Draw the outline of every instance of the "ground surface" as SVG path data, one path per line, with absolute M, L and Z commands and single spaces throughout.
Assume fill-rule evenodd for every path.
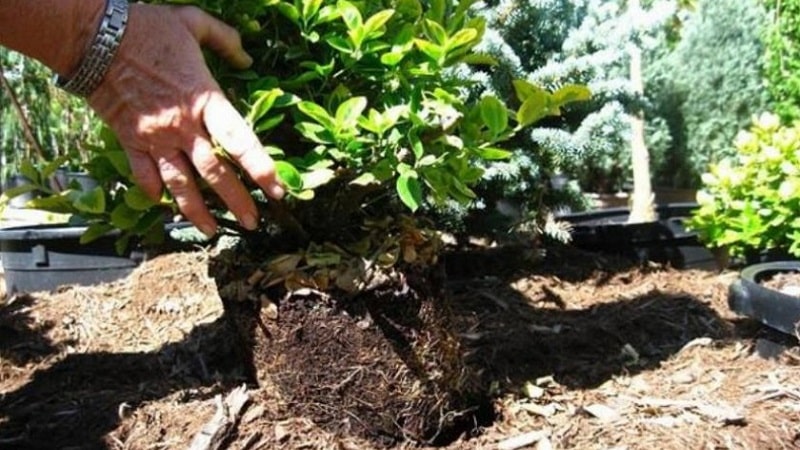
M 766 449 L 800 448 L 800 352 L 795 339 L 768 330 L 753 321 L 735 317 L 727 308 L 727 286 L 738 274 L 688 270 L 638 264 L 566 250 L 552 250 L 544 260 L 534 262 L 498 255 L 460 253 L 447 259 L 445 293 L 451 306 L 460 349 L 487 385 L 495 415 L 444 446 L 448 449 L 512 449 L 516 448 L 561 449 Z M 241 363 L 248 353 L 235 338 L 223 309 L 208 254 L 199 251 L 161 256 L 145 263 L 131 277 L 116 283 L 7 298 L 0 310 L 0 448 L 77 448 L 156 449 L 187 448 L 215 415 L 218 395 L 224 397 L 247 383 L 249 399 L 225 445 L 231 449 L 282 448 L 357 449 L 391 445 L 397 448 L 428 448 L 424 444 L 374 440 L 354 431 L 363 417 L 339 416 L 335 405 L 318 405 L 304 416 L 291 406 L 303 395 L 269 383 L 253 384 L 253 368 Z M 293 379 L 316 376 L 337 364 L 336 346 L 282 356 L 281 370 L 294 367 Z M 289 327 L 298 317 L 281 309 L 276 322 Z M 354 324 L 377 335 L 373 325 L 354 314 Z M 356 370 L 340 387 L 362 376 Z M 364 345 L 377 345 L 365 336 Z

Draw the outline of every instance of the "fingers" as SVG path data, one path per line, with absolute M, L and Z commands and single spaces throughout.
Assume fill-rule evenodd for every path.
M 198 187 L 194 179 L 193 171 L 183 152 L 176 150 L 162 155 L 153 156 L 161 178 L 175 200 L 181 213 L 201 231 L 209 237 L 215 235 L 217 226 L 216 222 L 206 207 Z
M 128 152 L 131 169 L 137 184 L 153 201 L 160 201 L 163 188 L 162 180 L 158 169 L 150 155 L 144 152 L 132 150 Z
M 209 184 L 238 219 L 242 226 L 250 230 L 255 230 L 258 226 L 258 217 L 255 203 L 247 190 L 229 165 L 216 155 L 207 139 L 198 137 L 192 150 L 189 154 L 192 162 L 202 178 Z
M 253 63 L 252 59 L 243 49 L 239 33 L 233 28 L 223 22 L 216 19 L 197 8 L 185 8 L 181 10 L 185 15 L 188 27 L 201 46 L 209 47 L 233 66 L 239 69 L 247 68 Z
M 195 167 L 198 173 L 214 190 L 246 229 L 255 230 L 258 226 L 258 216 L 255 203 L 249 193 L 230 166 L 226 164 L 215 154 L 211 145 L 206 138 L 198 137 L 193 148 L 185 153 L 177 150 L 164 154 L 153 155 L 135 151 L 129 152 L 132 170 L 138 183 L 148 196 L 155 200 L 160 199 L 162 189 L 165 185 L 174 198 L 182 214 L 209 237 L 216 233 L 217 224 L 205 206 L 200 190 L 195 181 L 191 164 Z M 184 155 L 189 155 L 190 165 Z
M 284 195 L 284 190 L 276 179 L 274 162 L 264 150 L 260 142 L 246 122 L 220 92 L 209 93 L 209 98 L 205 108 L 203 120 L 210 135 L 219 142 L 230 156 L 243 168 L 256 184 L 260 187 L 272 198 L 279 199 Z

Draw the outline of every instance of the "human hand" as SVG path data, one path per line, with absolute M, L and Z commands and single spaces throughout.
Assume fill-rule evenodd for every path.
M 133 174 L 138 184 L 153 199 L 160 198 L 164 186 L 170 191 L 183 215 L 208 236 L 216 232 L 216 222 L 204 202 L 194 175 L 194 169 L 209 184 L 246 229 L 255 229 L 258 224 L 258 212 L 253 199 L 233 168 L 215 152 L 212 140 L 220 144 L 231 158 L 272 198 L 280 199 L 285 192 L 276 179 L 274 164 L 247 123 L 225 97 L 205 63 L 200 47 L 209 47 L 237 68 L 246 68 L 253 62 L 242 48 L 238 32 L 195 7 L 158 6 L 131 3 L 126 34 L 103 82 L 89 98 L 90 105 L 115 132 L 129 156 Z

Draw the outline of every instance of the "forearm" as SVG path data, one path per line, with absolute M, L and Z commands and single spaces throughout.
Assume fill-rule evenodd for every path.
M 39 60 L 62 76 L 69 76 L 80 62 L 97 29 L 104 9 L 105 0 L 0 0 L 0 45 L 12 49 Z

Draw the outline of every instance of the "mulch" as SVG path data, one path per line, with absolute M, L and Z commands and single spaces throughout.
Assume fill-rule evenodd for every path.
M 361 299 L 308 297 L 280 299 L 276 312 L 255 307 L 268 339 L 248 341 L 219 291 L 234 278 L 246 279 L 253 267 L 244 264 L 223 276 L 217 271 L 219 254 L 202 250 L 162 255 L 145 263 L 127 278 L 114 283 L 6 298 L 0 309 L 0 448 L 100 448 L 123 449 L 187 448 L 219 411 L 220 398 L 245 385 L 250 399 L 222 442 L 222 448 L 243 449 L 357 449 L 382 448 L 509 449 L 519 448 L 556 449 L 800 449 L 800 354 L 795 337 L 774 332 L 751 320 L 735 316 L 727 307 L 727 288 L 738 274 L 732 271 L 681 270 L 561 248 L 550 248 L 545 256 L 516 249 L 480 249 L 446 255 L 437 289 L 426 289 L 424 283 L 410 283 L 412 291 L 376 291 Z M 470 376 L 485 407 L 475 409 L 434 438 L 426 427 L 404 427 L 418 418 L 448 417 L 447 410 L 465 409 L 448 385 L 426 386 L 437 367 L 458 367 Z M 424 343 L 450 342 L 458 356 L 417 371 L 409 349 L 439 349 Z M 447 405 L 437 417 L 428 403 L 401 400 L 401 393 L 415 392 L 433 393 Z M 422 338 L 418 326 L 402 326 L 409 317 L 418 317 L 441 332 Z M 431 305 L 446 305 L 431 316 Z M 408 311 L 410 297 L 419 303 Z M 377 314 L 374 304 L 387 304 Z

